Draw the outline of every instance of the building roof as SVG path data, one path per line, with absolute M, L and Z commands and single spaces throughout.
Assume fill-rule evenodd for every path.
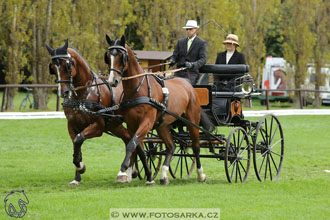
M 134 50 L 138 58 L 138 59 L 143 60 L 165 60 L 171 57 L 173 53 L 172 52 L 162 51 L 150 51 Z

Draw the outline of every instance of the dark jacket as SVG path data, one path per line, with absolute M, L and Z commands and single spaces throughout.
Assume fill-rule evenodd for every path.
M 214 75 L 214 85 L 216 85 L 218 91 L 220 89 L 227 91 L 225 90 L 231 91 L 233 86 L 229 81 L 233 78 L 229 77 L 225 77 L 220 75 Z M 229 61 L 228 64 L 245 64 L 245 59 L 244 54 L 239 52 L 236 49 Z M 226 55 L 227 51 L 222 52 L 218 53 L 215 64 L 226 64 Z
M 232 56 L 228 63 L 229 64 L 246 64 L 245 62 L 245 58 L 243 53 L 241 53 L 236 50 L 235 51 Z M 226 55 L 227 51 L 222 52 L 218 53 L 215 64 L 226 64 Z
M 206 58 L 207 54 L 206 47 L 206 41 L 203 40 L 196 36 L 191 45 L 188 52 L 187 51 L 187 44 L 188 40 L 187 36 L 186 38 L 179 39 L 175 47 L 173 54 L 171 58 L 172 59 L 177 63 L 177 67 L 179 68 L 181 67 L 185 67 L 185 62 L 192 62 L 194 66 L 190 71 L 192 73 L 199 73 L 199 69 L 206 63 Z

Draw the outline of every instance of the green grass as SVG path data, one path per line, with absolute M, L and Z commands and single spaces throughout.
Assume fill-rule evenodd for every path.
M 279 117 L 284 130 L 285 140 L 285 154 L 283 168 L 279 179 L 275 182 L 258 182 L 252 166 L 247 183 L 241 184 L 227 184 L 223 162 L 212 159 L 201 159 L 208 180 L 206 184 L 197 183 L 196 170 L 188 180 L 171 178 L 171 184 L 165 187 L 159 184 L 159 174 L 156 179 L 156 185 L 152 187 L 145 186 L 145 182 L 135 179 L 129 184 L 116 184 L 115 179 L 124 155 L 124 146 L 121 140 L 105 135 L 100 138 L 88 140 L 83 145 L 83 160 L 87 167 L 86 173 L 82 176 L 83 182 L 79 187 L 71 187 L 67 184 L 74 179 L 74 168 L 72 162 L 72 144 L 66 129 L 66 119 L 24 120 L 0 120 L 0 201 L 12 190 L 24 190 L 30 202 L 25 219 L 109 219 L 109 208 L 148 208 L 152 207 L 163 208 L 221 208 L 221 219 L 329 219 L 330 213 L 330 192 L 329 187 L 330 175 L 323 171 L 330 168 L 329 134 L 330 126 L 330 116 L 285 116 Z M 0 219 L 9 219 L 4 210 L 4 202 L 0 202 Z M 223 128 L 219 128 L 227 137 L 230 130 Z M 251 118 L 253 122 L 260 118 Z

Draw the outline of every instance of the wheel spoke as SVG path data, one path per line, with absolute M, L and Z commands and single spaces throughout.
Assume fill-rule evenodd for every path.
M 155 170 L 156 170 L 156 165 L 155 167 L 154 161 L 150 160 L 152 165 Z M 150 168 L 151 168 L 151 167 L 150 166 Z
M 241 173 L 240 171 L 239 164 L 237 164 L 238 172 L 240 179 L 241 183 L 242 181 L 243 183 Z
M 235 181 L 237 184 L 238 171 L 238 166 L 236 162 L 236 166 L 235 177 Z
M 260 133 L 265 144 L 267 144 L 267 140 L 264 135 L 263 132 L 266 132 L 261 129 L 260 132 Z M 267 138 L 267 133 L 266 136 Z M 263 145 L 262 147 L 264 147 Z
M 259 173 L 260 173 L 264 163 L 266 157 L 264 156 L 263 160 L 260 166 Z
M 269 156 L 268 154 L 268 159 L 269 169 L 270 179 L 272 182 L 272 177 L 271 166 Z
M 282 141 L 282 138 L 280 139 L 276 142 L 276 143 L 271 146 L 271 150 L 272 149 L 281 141 Z
M 276 134 L 277 130 L 279 127 L 279 126 L 278 124 L 274 132 L 269 144 L 271 144 Z M 270 134 L 271 134 L 271 133 L 270 132 Z
M 235 133 L 233 134 L 233 138 L 234 144 L 233 142 L 234 146 L 234 147 L 238 145 L 236 145 Z
M 270 133 L 269 137 L 271 137 L 273 125 L 273 121 L 274 119 L 275 118 L 271 117 L 271 121 L 270 130 L 269 135 Z M 271 138 L 269 143 L 270 144 L 272 139 Z M 276 133 L 275 131 L 274 134 Z
M 245 174 L 246 174 L 246 171 L 242 163 L 240 162 L 242 161 L 237 162 L 240 164 Z
M 267 156 L 266 163 L 265 174 L 264 179 L 265 181 L 267 176 L 267 172 L 268 158 L 268 153 Z
M 259 156 L 256 160 L 257 160 L 261 159 L 259 158 L 263 156 L 268 152 L 266 150 L 264 153 Z
M 187 158 L 185 156 L 185 163 L 187 174 L 189 174 L 188 163 L 187 162 Z
M 232 165 L 236 163 L 237 159 L 235 159 L 230 165 L 228 168 L 229 169 Z
M 231 179 L 230 177 L 231 181 L 235 170 L 235 167 L 236 163 L 232 163 L 234 164 L 233 167 L 231 175 Z
M 274 165 L 274 166 L 276 170 L 276 174 L 278 171 L 278 169 L 272 155 L 271 153 L 270 156 Z
M 280 157 L 281 157 L 283 156 L 271 150 L 271 154 L 272 153 Z
M 181 158 L 180 156 L 178 159 L 178 161 L 176 165 L 175 171 L 174 172 L 174 176 L 176 173 L 178 168 Z
M 242 152 L 239 152 L 239 155 L 242 155 L 246 149 L 247 150 L 249 147 L 249 145 L 248 145 L 244 148 L 243 148 Z
M 267 118 L 265 118 L 265 130 L 266 134 L 265 132 L 266 136 L 266 142 L 268 145 L 268 137 L 269 139 L 268 134 L 268 129 L 267 122 Z

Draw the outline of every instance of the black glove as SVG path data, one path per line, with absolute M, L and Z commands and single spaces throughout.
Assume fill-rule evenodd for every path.
M 169 65 L 172 66 L 176 63 L 174 59 L 170 59 L 169 61 Z
M 192 69 L 194 65 L 193 64 L 192 62 L 185 62 L 185 66 L 189 69 Z

